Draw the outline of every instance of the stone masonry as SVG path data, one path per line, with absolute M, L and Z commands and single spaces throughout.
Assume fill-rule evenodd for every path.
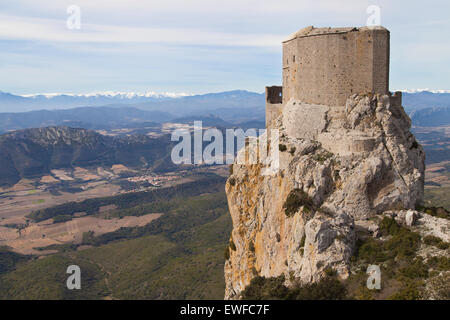
M 291 35 L 283 44 L 283 87 L 266 87 L 267 107 L 267 124 L 278 115 L 283 107 L 292 99 L 298 100 L 306 103 L 331 106 L 344 106 L 348 97 L 355 93 L 359 94 L 374 93 L 387 94 L 389 90 L 389 43 L 390 35 L 388 30 L 382 27 L 340 28 L 321 28 L 307 27 Z M 281 99 L 274 103 L 272 97 L 282 91 Z

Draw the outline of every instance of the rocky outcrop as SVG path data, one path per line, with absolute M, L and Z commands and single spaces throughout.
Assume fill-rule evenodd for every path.
M 409 130 L 411 123 L 395 95 L 353 95 L 348 99 L 345 107 L 314 106 L 293 99 L 285 105 L 279 117 L 270 123 L 270 128 L 279 129 L 279 168 L 269 175 L 261 173 L 269 167 L 274 166 L 273 159 L 268 164 L 232 164 L 232 173 L 226 184 L 226 189 L 233 226 L 229 258 L 225 263 L 226 299 L 238 298 L 240 293 L 254 276 L 274 277 L 284 274 L 288 283 L 294 279 L 303 283 L 317 281 L 330 269 L 335 270 L 340 278 L 346 278 L 349 272 L 348 265 L 355 246 L 355 228 L 367 225 L 370 217 L 389 210 L 413 209 L 423 200 L 424 168 L 424 152 Z M 407 221 L 414 223 L 414 216 L 408 215 Z M 245 148 L 240 151 L 240 158 L 246 152 Z

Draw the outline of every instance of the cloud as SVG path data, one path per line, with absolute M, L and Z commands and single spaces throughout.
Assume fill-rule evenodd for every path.
M 443 40 L 450 30 L 449 10 L 450 6 L 447 0 L 436 0 L 430 5 L 402 0 L 232 0 L 225 1 L 205 0 L 0 0 L 0 73 L 10 75 L 0 79 L 0 89 L 16 92 L 77 91 L 87 92 L 97 90 L 141 90 L 205 92 L 239 88 L 259 91 L 266 84 L 281 82 L 281 41 L 290 34 L 305 26 L 360 26 L 366 23 L 368 6 L 373 4 L 381 6 L 381 23 L 391 31 L 391 84 L 395 87 L 413 87 L 448 88 L 449 45 Z M 67 8 L 70 4 L 81 7 L 81 30 L 70 30 L 66 28 Z
M 116 43 L 120 42 L 143 43 L 159 43 L 193 45 L 250 46 L 260 47 L 263 46 L 278 46 L 283 39 L 283 35 L 250 33 L 234 34 L 236 33 L 217 32 L 199 29 L 169 28 L 135 27 L 106 25 L 90 24 L 82 24 L 80 30 L 71 30 L 66 27 L 66 21 L 50 19 L 34 18 L 5 15 L 0 15 L 0 39 L 45 41 L 60 42 Z
M 363 6 L 365 8 L 368 4 L 358 0 L 263 0 L 230 0 L 226 1 L 202 0 L 88 0 L 59 0 L 56 2 L 53 0 L 2 0 L 2 6 L 16 8 L 27 8 L 29 12 L 33 12 L 41 14 L 56 14 L 61 13 L 62 9 L 74 4 L 80 6 L 82 10 L 94 14 L 100 13 L 106 15 L 119 12 L 122 14 L 134 14 L 142 12 L 148 15 L 154 13 L 158 14 L 165 13 L 181 14 L 185 15 L 190 14 L 218 14 L 223 15 L 243 13 L 247 15 L 268 13 L 273 14 L 282 13 L 284 14 L 289 13 L 296 14 L 308 12 L 329 12 L 340 13 L 354 11 L 359 7 Z

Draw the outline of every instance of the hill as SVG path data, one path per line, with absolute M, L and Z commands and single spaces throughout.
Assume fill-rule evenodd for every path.
M 85 244 L 93 242 L 96 246 L 80 251 L 70 250 L 39 259 L 30 260 L 30 256 L 16 257 L 0 277 L 0 299 L 176 299 L 223 299 L 225 285 L 223 276 L 224 252 L 231 228 L 231 223 L 224 192 L 220 192 L 193 197 L 181 198 L 177 205 L 159 219 L 144 227 L 132 228 L 123 228 L 117 232 L 90 239 L 86 237 Z M 65 286 L 67 265 L 78 264 L 82 271 L 82 290 L 69 291 Z M 11 254 L 6 251 L 0 251 L 0 259 Z
M 416 92 L 403 92 L 402 98 L 405 109 L 408 113 L 417 110 L 433 107 L 437 108 L 450 106 L 450 93 L 446 92 L 439 92 L 421 91 Z
M 123 126 L 133 127 L 142 125 L 151 126 L 172 119 L 174 116 L 166 112 L 160 111 L 147 111 L 127 106 L 115 107 L 84 107 L 62 110 L 43 110 L 27 112 L 13 113 L 0 113 L 0 132 L 6 132 L 19 129 L 53 126 L 64 126 L 79 127 L 87 129 L 102 129 L 115 128 Z
M 168 136 L 164 136 L 157 138 L 152 138 L 142 135 L 135 135 L 119 137 L 104 136 L 91 130 L 63 127 L 46 127 L 48 128 L 26 129 L 0 135 L 0 185 L 11 185 L 23 178 L 31 178 L 49 173 L 51 169 L 95 166 L 110 166 L 114 164 L 123 164 L 127 166 L 152 166 L 156 160 L 160 160 L 169 156 L 172 145 Z
M 450 105 L 447 106 L 426 108 L 418 110 L 411 112 L 410 117 L 412 121 L 415 126 L 422 126 L 426 127 L 443 126 L 450 125 Z

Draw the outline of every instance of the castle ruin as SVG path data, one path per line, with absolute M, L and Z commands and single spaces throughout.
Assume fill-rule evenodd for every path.
M 343 280 L 351 275 L 350 262 L 356 247 L 356 228 L 374 236 L 377 225 L 373 221 L 385 214 L 403 216 L 416 214 L 413 209 L 423 202 L 424 189 L 425 153 L 410 130 L 411 121 L 401 105 L 401 93 L 390 94 L 389 89 L 389 31 L 382 27 L 368 28 L 318 28 L 308 27 L 294 34 L 283 43 L 283 86 L 266 87 L 266 125 L 269 133 L 276 132 L 275 139 L 278 149 L 278 156 L 269 158 L 268 163 L 254 164 L 234 163 L 225 187 L 233 226 L 230 244 L 226 250 L 225 275 L 225 299 L 237 299 L 255 276 L 276 277 L 283 275 L 287 286 L 297 283 L 306 284 L 318 281 L 332 269 Z M 264 167 L 275 167 L 271 175 L 262 174 Z M 242 148 L 237 156 L 245 156 L 248 148 Z
M 344 106 L 347 98 L 354 93 L 378 93 L 385 94 L 389 92 L 389 43 L 390 35 L 388 30 L 382 27 L 340 28 L 315 28 L 311 26 L 302 29 L 292 35 L 283 42 L 283 69 L 282 76 L 283 86 L 266 87 L 266 100 L 267 124 L 280 112 L 283 106 L 291 99 L 296 99 L 306 103 L 333 106 Z
M 388 30 L 382 27 L 315 28 L 311 26 L 302 29 L 292 35 L 283 42 L 283 63 L 282 80 L 283 86 L 276 86 L 266 87 L 266 128 L 272 127 L 271 123 L 281 115 L 285 109 L 289 109 L 283 122 L 291 122 L 302 123 L 302 126 L 292 126 L 295 130 L 291 130 L 290 134 L 295 137 L 320 141 L 329 151 L 341 154 L 371 150 L 373 142 L 371 137 L 361 136 L 355 136 L 347 133 L 344 138 L 335 132 L 331 134 L 327 130 L 330 123 L 335 129 L 339 129 L 342 124 L 339 120 L 345 111 L 347 99 L 354 94 L 377 94 L 388 95 L 391 104 L 401 106 L 401 91 L 394 94 L 389 93 L 389 66 L 390 34 Z

